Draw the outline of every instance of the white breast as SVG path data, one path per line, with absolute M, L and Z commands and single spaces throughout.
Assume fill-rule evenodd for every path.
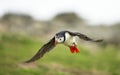
M 64 43 L 64 44 L 68 46 L 72 46 L 74 42 L 77 46 L 77 40 L 76 36 L 72 36 L 68 33 L 65 33 L 65 37 L 66 39 Z

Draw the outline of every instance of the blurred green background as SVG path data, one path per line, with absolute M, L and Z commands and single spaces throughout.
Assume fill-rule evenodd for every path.
M 85 22 L 87 21 L 83 19 L 75 14 L 76 13 L 62 13 L 55 16 L 52 20 L 48 21 L 42 21 L 33 19 L 30 15 L 11 13 L 7 13 L 3 16 L 0 19 L 0 75 L 120 75 L 120 34 L 120 23 L 117 23 L 113 25 L 109 26 L 104 25 L 92 26 L 91 26 Z M 86 42 L 82 40 L 79 40 L 79 45 L 78 43 L 79 49 L 82 51 L 78 54 L 71 54 L 69 50 L 66 46 L 62 45 L 57 46 L 43 57 L 43 58 L 35 62 L 35 63 L 26 64 L 22 63 L 27 60 L 33 56 L 43 44 L 47 42 L 53 37 L 56 32 L 60 31 L 62 30 L 68 30 L 80 32 L 87 35 L 92 38 L 97 39 L 103 39 L 105 40 L 101 43 L 96 43 Z

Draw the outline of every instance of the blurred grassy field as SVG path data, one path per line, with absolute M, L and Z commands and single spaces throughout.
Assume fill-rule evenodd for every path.
M 33 56 L 44 43 L 34 39 L 29 38 L 25 36 L 15 35 L 7 34 L 3 34 L 0 38 L 0 75 L 120 75 L 120 50 L 117 48 L 113 46 L 108 46 L 104 48 L 101 48 L 102 50 L 95 54 L 95 55 L 90 52 L 83 47 L 79 46 L 79 48 L 81 51 L 81 53 L 77 54 L 71 54 L 68 48 L 62 45 L 59 45 L 56 47 L 51 51 L 45 55 L 42 59 L 30 64 L 22 64 L 22 62 L 27 60 Z

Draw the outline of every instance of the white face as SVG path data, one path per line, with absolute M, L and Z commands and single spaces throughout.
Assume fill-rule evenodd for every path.
M 55 41 L 58 43 L 63 43 L 64 41 L 64 37 L 63 36 L 61 37 L 55 36 Z

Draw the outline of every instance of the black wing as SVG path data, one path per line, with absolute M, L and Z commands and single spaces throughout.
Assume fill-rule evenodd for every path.
M 69 31 L 70 35 L 75 36 L 77 36 L 82 39 L 87 41 L 98 42 L 104 41 L 102 39 L 96 40 L 90 38 L 83 34 L 76 32 L 70 32 Z
M 29 60 L 25 62 L 27 63 L 34 62 L 35 61 L 41 58 L 41 56 L 42 58 L 44 54 L 49 51 L 55 47 L 54 43 L 55 41 L 55 36 L 54 38 L 49 41 L 49 42 L 42 46 L 43 47 L 39 49 L 39 51 Z

